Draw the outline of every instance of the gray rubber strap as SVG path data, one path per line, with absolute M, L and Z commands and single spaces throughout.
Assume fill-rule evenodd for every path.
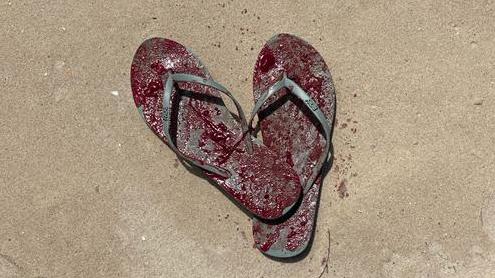
M 301 99 L 320 123 L 323 129 L 326 141 L 325 150 L 314 167 L 311 175 L 303 187 L 304 193 L 307 193 L 316 180 L 324 164 L 327 160 L 327 157 L 331 159 L 330 148 L 331 144 L 330 139 L 332 129 L 331 126 L 323 112 L 320 110 L 318 106 L 304 90 L 295 82 L 287 77 L 285 73 L 282 79 L 274 84 L 265 92 L 260 96 L 253 109 L 248 125 L 251 126 L 255 116 L 270 97 L 283 88 L 288 88 L 292 94 Z
M 194 75 L 177 73 L 175 74 L 171 73 L 165 80 L 165 76 L 162 80 L 164 89 L 162 117 L 163 121 L 163 132 L 171 149 L 182 159 L 188 163 L 196 166 L 205 170 L 227 178 L 230 177 L 230 172 L 223 168 L 211 165 L 208 165 L 201 161 L 189 158 L 180 152 L 174 144 L 170 134 L 171 103 L 171 96 L 173 89 L 174 82 L 188 82 L 201 84 L 215 89 L 227 95 L 234 103 L 238 111 L 238 114 L 241 120 L 241 126 L 243 130 L 243 137 L 248 131 L 248 125 L 244 114 L 240 105 L 226 88 L 213 80 L 211 80 Z M 249 137 L 246 141 L 246 147 L 249 153 L 252 153 L 252 142 Z

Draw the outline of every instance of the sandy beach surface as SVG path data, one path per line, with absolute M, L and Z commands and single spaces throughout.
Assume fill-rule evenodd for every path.
M 339 1 L 31 1 L 1 0 L 0 7 L 0 87 L 0 277 L 315 277 L 495 277 L 495 1 Z M 258 52 L 266 40 L 282 31 L 307 39 L 322 55 L 331 69 L 337 92 L 337 125 L 334 133 L 335 165 L 324 182 L 314 242 L 308 256 L 289 262 L 272 261 L 253 248 L 250 218 L 211 184 L 183 168 L 174 155 L 145 125 L 133 104 L 129 75 L 133 53 L 144 39 L 156 36 L 171 38 L 191 48 L 208 67 L 214 78 L 231 89 L 246 111 L 252 109 L 252 71 Z

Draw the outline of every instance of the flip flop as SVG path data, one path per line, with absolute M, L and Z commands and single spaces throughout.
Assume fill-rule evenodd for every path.
M 288 34 L 278 34 L 268 41 L 259 54 L 254 71 L 253 90 L 256 103 L 249 124 L 257 113 L 264 144 L 281 156 L 296 170 L 303 182 L 303 197 L 301 203 L 285 221 L 280 223 L 264 222 L 255 218 L 253 222 L 253 230 L 255 245 L 260 251 L 269 256 L 284 258 L 296 256 L 304 251 L 312 238 L 322 180 L 322 168 L 331 158 L 330 152 L 332 127 L 335 111 L 335 92 L 330 72 L 321 55 L 310 44 L 299 38 Z
M 226 88 L 213 80 L 199 59 L 181 44 L 171 40 L 160 38 L 152 38 L 143 42 L 136 52 L 131 67 L 131 84 L 135 103 L 142 117 L 155 134 L 169 146 L 186 165 L 197 167 L 202 170 L 207 177 L 211 179 L 229 196 L 241 206 L 256 216 L 265 219 L 279 218 L 287 212 L 300 197 L 301 189 L 299 177 L 284 159 L 248 135 L 246 120 L 240 105 Z M 220 92 L 232 99 L 238 111 L 240 123 L 235 119 L 223 103 Z

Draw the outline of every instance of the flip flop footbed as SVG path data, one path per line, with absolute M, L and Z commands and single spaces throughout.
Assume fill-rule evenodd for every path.
M 190 82 L 177 82 L 173 88 L 171 102 L 171 136 L 175 142 L 167 142 L 163 129 L 162 106 L 164 88 L 163 83 L 164 77 L 173 73 L 182 73 L 194 75 L 207 79 L 211 77 L 199 59 L 181 44 L 168 39 L 154 38 L 145 41 L 137 50 L 131 68 L 131 84 L 135 102 L 145 121 L 155 134 L 168 144 L 175 144 L 180 152 L 190 159 L 225 169 L 231 174 L 229 178 L 205 171 L 206 175 L 213 180 L 230 196 L 248 210 L 259 217 L 267 219 L 278 218 L 296 202 L 300 194 L 301 188 L 297 174 L 280 156 L 259 143 L 255 142 L 252 155 L 247 152 L 244 140 L 251 140 L 245 136 L 239 124 L 225 106 L 218 91 L 206 86 Z
M 265 91 L 285 74 L 299 85 L 316 103 L 331 125 L 333 121 L 335 108 L 335 92 L 331 76 L 327 66 L 319 53 L 308 43 L 294 36 L 286 34 L 281 34 L 270 39 L 260 52 L 255 67 L 253 80 L 254 96 L 256 102 Z M 325 147 L 326 141 L 321 130 L 321 126 L 304 103 L 284 88 L 269 99 L 259 114 L 260 127 L 264 144 L 280 155 L 286 158 L 286 162 L 293 166 L 302 179 L 302 184 L 309 178 Z M 269 224 L 255 219 L 253 227 L 255 242 L 258 249 L 267 254 L 278 257 L 287 257 L 294 256 L 304 251 L 311 239 L 317 208 L 321 183 L 321 177 L 316 182 L 303 198 L 299 207 L 291 217 L 281 224 Z

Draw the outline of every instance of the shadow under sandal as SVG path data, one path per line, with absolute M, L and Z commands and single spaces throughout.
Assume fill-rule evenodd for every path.
M 199 59 L 181 44 L 171 40 L 160 38 L 152 38 L 143 42 L 136 52 L 131 67 L 131 84 L 135 103 L 145 121 L 155 134 L 173 150 L 184 164 L 197 167 L 241 206 L 256 216 L 265 219 L 276 219 L 284 215 L 300 197 L 301 187 L 298 175 L 284 159 L 248 135 L 246 120 L 240 106 L 227 89 L 213 80 Z M 225 94 L 234 101 L 241 122 L 235 119 L 223 103 L 220 93 Z
M 335 92 L 330 73 L 322 57 L 311 45 L 299 38 L 288 34 L 279 34 L 268 41 L 259 54 L 254 71 L 253 87 L 256 103 L 251 117 L 258 116 L 264 144 L 286 159 L 297 172 L 303 182 L 303 198 L 299 206 L 294 208 L 284 221 L 275 223 L 253 218 L 253 230 L 255 245 L 264 254 L 274 257 L 285 258 L 297 256 L 307 249 L 313 234 L 323 173 L 331 158 L 330 152 L 332 128 L 335 111 Z

